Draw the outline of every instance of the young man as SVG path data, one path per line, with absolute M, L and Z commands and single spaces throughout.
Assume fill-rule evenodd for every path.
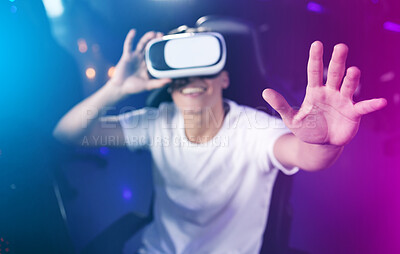
M 130 148 L 145 147 L 151 151 L 155 166 L 154 174 L 155 192 L 154 220 L 147 228 L 143 238 L 144 250 L 148 253 L 257 253 L 261 246 L 274 178 L 279 169 L 288 174 L 294 173 L 300 168 L 309 171 L 320 170 L 332 164 L 342 152 L 343 147 L 356 135 L 362 115 L 381 109 L 387 104 L 385 99 L 376 99 L 355 103 L 351 100 L 360 78 L 360 71 L 355 67 L 344 69 L 348 48 L 343 44 L 336 45 L 329 65 L 327 83 L 323 86 L 322 42 L 314 42 L 311 46 L 308 67 L 308 84 L 305 98 L 300 110 L 292 109 L 281 95 L 270 89 L 264 90 L 262 96 L 281 116 L 287 128 L 279 120 L 259 111 L 223 99 L 221 91 L 229 86 L 229 76 L 225 70 L 213 77 L 192 77 L 185 80 L 149 79 L 143 53 L 144 46 L 153 38 L 162 37 L 160 33 L 149 32 L 142 37 L 134 50 L 132 43 L 136 31 L 130 30 L 125 41 L 123 53 L 112 79 L 97 92 L 73 108 L 60 121 L 54 132 L 55 136 L 61 140 L 81 144 L 95 145 L 99 137 L 106 139 L 113 136 L 111 145 L 121 146 L 126 145 Z M 145 108 L 116 117 L 101 117 L 101 111 L 131 94 L 164 86 L 169 83 L 173 103 L 162 103 L 158 109 Z

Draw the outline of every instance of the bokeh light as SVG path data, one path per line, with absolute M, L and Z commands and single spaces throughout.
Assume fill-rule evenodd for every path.
M 13 13 L 13 14 L 17 12 L 17 7 L 14 5 L 13 4 L 10 8 L 11 13 Z
M 123 198 L 127 200 L 130 200 L 132 198 L 132 194 L 131 190 L 127 189 L 126 188 L 123 192 Z
M 319 4 L 314 2 L 309 2 L 307 5 L 307 9 L 312 12 L 321 13 L 323 13 L 324 9 L 322 6 L 322 5 Z
M 78 44 L 78 48 L 79 52 L 83 53 L 87 52 L 88 48 L 86 40 L 81 38 L 82 39 L 78 39 L 77 44 Z
M 109 152 L 109 148 L 107 147 L 101 147 L 99 150 L 102 155 L 107 155 Z
M 383 24 L 384 29 L 395 32 L 400 32 L 400 24 L 394 22 L 388 21 Z
M 96 77 L 96 72 L 94 68 L 90 67 L 88 69 L 87 67 L 85 74 L 86 72 L 86 76 L 87 78 L 92 80 L 93 79 Z
M 115 67 L 113 66 L 109 68 L 107 73 L 109 78 L 112 78 L 114 74 L 115 70 Z

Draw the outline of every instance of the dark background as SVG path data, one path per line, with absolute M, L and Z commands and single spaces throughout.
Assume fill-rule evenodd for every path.
M 60 147 L 51 140 L 51 130 L 58 119 L 76 102 L 95 91 L 108 80 L 107 72 L 119 59 L 126 34 L 131 27 L 138 29 L 138 37 L 150 29 L 165 32 L 183 24 L 192 26 L 199 17 L 206 15 L 223 15 L 243 18 L 253 23 L 260 35 L 263 55 L 268 73 L 279 82 L 279 87 L 268 84 L 279 90 L 283 90 L 294 105 L 300 105 L 306 87 L 306 66 L 309 46 L 315 40 L 321 40 L 325 45 L 324 58 L 327 65 L 334 45 L 340 42 L 346 43 L 350 49 L 348 65 L 357 65 L 362 71 L 361 85 L 355 100 L 384 96 L 388 101 L 388 108 L 364 117 L 358 135 L 347 147 L 338 162 L 329 169 L 315 173 L 302 172 L 294 176 L 292 200 L 294 214 L 290 245 L 314 254 L 381 253 L 400 253 L 400 170 L 400 132 L 399 128 L 400 86 L 400 2 L 393 0 L 320 0 L 316 1 L 290 0 L 239 0 L 235 1 L 185 0 L 78 0 L 64 0 L 62 14 L 47 21 L 41 1 L 1 0 L 0 83 L 0 235 L 15 253 L 36 253 L 57 253 L 61 245 L 79 251 L 103 230 L 129 211 L 144 213 L 148 211 L 151 193 L 150 156 L 144 152 L 131 153 L 123 149 L 83 149 Z M 135 95 L 121 104 L 138 108 L 143 107 L 147 94 Z M 139 236 L 128 241 L 125 247 L 126 254 L 137 246 Z M 65 161 L 58 170 L 50 170 L 54 157 Z M 90 80 L 86 75 L 87 67 L 96 70 L 96 76 Z M 54 182 L 60 183 L 60 200 L 54 193 Z M 243 84 L 243 91 L 251 84 Z M 65 209 L 59 209 L 61 200 Z

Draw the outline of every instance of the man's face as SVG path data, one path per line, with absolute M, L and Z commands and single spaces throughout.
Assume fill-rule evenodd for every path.
M 222 90 L 229 86 L 229 79 L 227 71 L 221 71 L 218 75 L 211 77 L 193 77 L 182 79 L 173 80 L 172 84 L 170 86 L 172 99 L 179 109 L 187 113 L 200 113 L 205 110 L 212 108 L 219 103 L 222 105 Z

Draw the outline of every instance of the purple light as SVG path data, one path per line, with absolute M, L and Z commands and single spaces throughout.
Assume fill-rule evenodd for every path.
M 392 22 L 388 21 L 383 24 L 384 29 L 395 32 L 400 32 L 400 24 L 399 24 Z
M 99 150 L 102 155 L 106 155 L 110 152 L 109 151 L 108 147 L 101 147 Z
M 123 192 L 123 198 L 127 200 L 130 200 L 132 197 L 132 193 L 129 189 L 125 189 Z
M 324 11 L 324 8 L 320 4 L 313 2 L 309 2 L 307 5 L 307 9 L 312 12 L 321 13 L 325 12 Z
M 378 0 L 372 0 L 370 1 L 374 4 L 376 4 L 380 1 Z

